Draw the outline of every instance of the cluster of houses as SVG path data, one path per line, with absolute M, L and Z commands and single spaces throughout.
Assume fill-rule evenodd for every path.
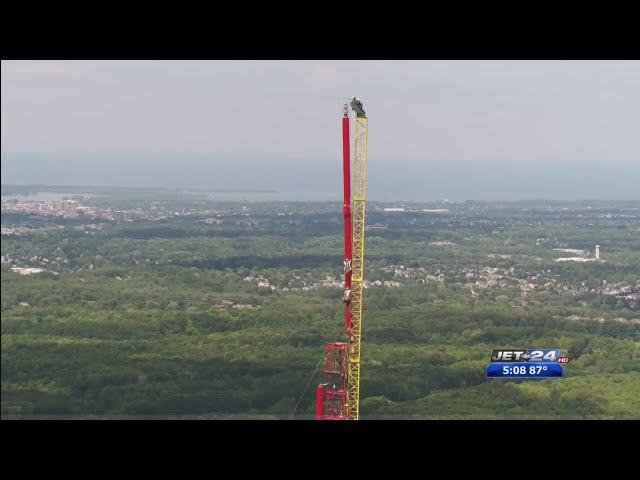
M 236 309 L 254 309 L 259 308 L 259 306 L 255 306 L 251 304 L 240 304 L 233 300 L 227 299 L 222 299 L 216 306 L 217 309 L 225 310 Z

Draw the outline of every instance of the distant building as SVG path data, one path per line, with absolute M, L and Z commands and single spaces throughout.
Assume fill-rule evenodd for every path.
M 249 304 L 237 304 L 232 307 L 235 309 L 252 309 L 259 308 Z
M 26 267 L 28 268 L 17 267 L 13 267 L 9 269 L 16 273 L 18 273 L 22 275 L 29 275 L 42 272 L 46 270 L 41 268 Z
M 584 255 L 586 253 L 585 250 L 581 249 L 563 248 L 555 248 L 552 250 L 557 251 L 558 251 L 566 253 L 571 253 L 580 255 Z
M 218 303 L 217 308 L 220 309 L 229 309 L 233 308 L 236 304 L 236 302 L 232 300 L 222 300 Z
M 599 260 L 600 258 L 600 245 L 598 244 L 596 244 L 595 249 L 595 256 L 596 260 Z
M 554 261 L 559 262 L 566 262 L 570 261 L 577 262 L 589 262 L 595 260 L 591 258 L 579 257 L 562 257 L 564 258 L 559 258 Z
M 389 225 L 387 224 L 383 224 L 377 223 L 366 227 L 366 230 L 371 231 L 384 231 L 388 230 Z
M 421 211 L 427 213 L 440 214 L 446 214 L 450 212 L 449 209 L 424 209 Z

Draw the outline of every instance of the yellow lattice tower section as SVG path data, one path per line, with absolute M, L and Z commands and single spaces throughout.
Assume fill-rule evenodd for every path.
M 352 238 L 353 244 L 351 309 L 352 315 L 352 326 L 349 341 L 348 395 L 347 402 L 347 418 L 356 421 L 359 417 L 361 338 L 363 315 L 363 293 L 364 271 L 366 199 L 368 124 L 368 117 L 355 117 L 354 151 L 353 164 Z

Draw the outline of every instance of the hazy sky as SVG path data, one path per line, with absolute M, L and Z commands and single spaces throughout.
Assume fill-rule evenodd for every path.
M 2 61 L 1 135 L 4 183 L 26 183 L 43 180 L 37 175 L 49 166 L 47 159 L 59 167 L 61 158 L 72 159 L 91 182 L 91 171 L 103 173 L 118 162 L 109 158 L 127 158 L 131 167 L 147 165 L 143 159 L 163 157 L 168 178 L 184 158 L 201 158 L 213 169 L 231 161 L 260 163 L 262 168 L 290 161 L 290 166 L 306 162 L 320 171 L 332 171 L 340 153 L 339 111 L 346 96 L 361 96 L 370 119 L 369 158 L 383 172 L 398 165 L 411 165 L 421 169 L 450 167 L 479 169 L 500 166 L 523 169 L 593 165 L 640 166 L 640 61 L 80 61 Z M 101 174 L 91 183 L 100 183 Z

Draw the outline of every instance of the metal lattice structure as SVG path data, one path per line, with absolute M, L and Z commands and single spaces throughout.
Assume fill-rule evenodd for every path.
M 353 174 L 352 235 L 353 248 L 352 271 L 352 292 L 350 304 L 351 314 L 351 330 L 347 332 L 349 349 L 347 418 L 357 420 L 359 416 L 360 378 L 361 341 L 363 313 L 365 237 L 366 223 L 366 190 L 367 158 L 368 123 L 367 117 L 356 117 L 355 122 Z
M 342 125 L 343 138 L 344 228 L 344 254 L 345 290 L 343 299 L 345 303 L 345 322 L 347 343 L 327 343 L 326 355 L 325 382 L 317 387 L 316 418 L 320 420 L 359 419 L 360 375 L 361 341 L 363 314 L 364 270 L 365 243 L 368 121 L 361 102 L 354 98 L 351 102 L 351 107 L 356 114 L 355 123 L 353 166 L 353 202 L 351 198 L 351 165 L 350 154 L 349 109 L 346 103 L 344 107 Z M 345 360 L 339 369 L 328 367 L 335 364 L 336 354 Z

